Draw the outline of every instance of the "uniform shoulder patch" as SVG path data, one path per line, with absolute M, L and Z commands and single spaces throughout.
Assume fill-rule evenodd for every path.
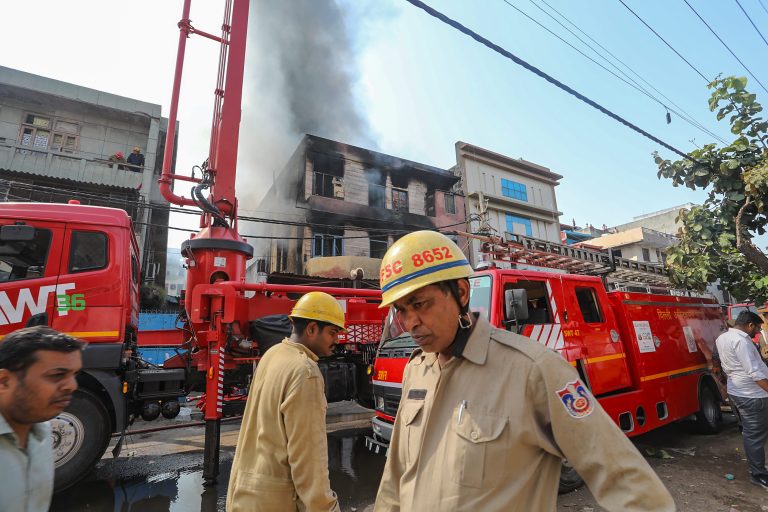
M 592 413 L 594 409 L 594 399 L 581 381 L 578 379 L 568 383 L 561 389 L 555 392 L 569 415 L 578 419 L 586 417 Z

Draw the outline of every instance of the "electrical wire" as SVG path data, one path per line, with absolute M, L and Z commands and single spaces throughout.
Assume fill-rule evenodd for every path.
M 763 4 L 763 0 L 758 0 L 761 6 L 766 13 L 767 15 L 768 13 L 768 8 Z
M 730 53 L 741 65 L 757 82 L 763 89 L 765 91 L 768 93 L 768 89 L 766 87 L 755 75 L 747 66 L 731 49 L 724 41 L 704 19 L 689 2 L 688 0 L 683 0 L 683 1 L 699 19 Z
M 683 113 L 670 106 L 649 92 L 641 85 L 588 43 L 539 5 L 534 2 L 534 0 L 529 0 L 534 6 L 554 21 L 597 55 L 623 75 L 624 77 L 618 75 L 583 52 L 518 7 L 513 4 L 508 0 L 501 0 L 507 5 L 526 17 L 589 60 L 615 77 L 660 105 L 666 110 L 670 111 L 685 122 L 724 144 L 728 144 L 726 141 L 696 121 L 688 114 L 683 111 Z M 676 107 L 681 110 L 679 106 L 670 101 Z
M 698 121 L 688 112 L 652 84 L 636 71 L 604 46 L 597 41 L 562 13 L 545 0 L 540 1 L 597 46 L 641 81 L 649 87 L 677 109 L 669 109 L 666 104 L 657 98 L 655 100 L 687 122 L 723 144 L 728 144 L 727 141 L 710 130 L 702 123 Z M 616 70 L 640 87 L 642 86 L 608 58 L 603 55 L 591 45 L 585 41 L 545 10 L 533 0 L 529 0 L 533 5 L 546 14 L 590 49 L 596 54 L 612 65 Z
M 7 180 L 0 179 L 0 185 L 7 184 L 11 185 L 16 189 L 29 190 L 33 192 L 47 191 L 61 195 L 71 194 L 101 202 L 113 202 L 116 197 L 76 191 L 64 191 L 60 189 L 38 185 L 33 185 Z M 328 224 L 312 222 L 290 221 L 260 217 L 238 216 L 239 220 L 261 223 L 299 227 L 339 229 L 339 224 Z M 148 209 L 200 216 L 202 212 L 183 208 L 126 200 L 120 203 L 127 206 L 133 206 L 139 209 Z M 353 225 L 345 223 L 344 227 L 376 234 L 402 234 L 411 232 L 413 230 L 405 229 L 400 230 L 389 228 L 377 228 Z M 446 226 L 439 226 L 434 229 L 440 229 L 465 224 L 465 221 Z M 13 197 L 26 201 L 32 201 L 32 199 L 19 196 Z M 282 215 L 280 212 L 273 215 Z M 0 190 L 0 196 L 4 195 Z M 192 230 L 196 232 L 200 230 Z
M 533 73 L 599 111 L 609 117 L 676 154 L 690 161 L 697 162 L 694 158 L 665 142 L 580 93 L 505 49 L 431 7 L 420 0 L 405 0 L 446 24 L 472 38 L 476 41 Z
M 735 0 L 736 3 L 747 18 L 762 40 L 768 47 L 768 42 L 751 18 L 740 2 L 739 0 Z
M 681 59 L 692 69 L 708 83 L 712 81 L 708 78 L 697 68 L 681 54 L 642 18 L 633 10 L 622 0 L 617 0 L 628 10 L 644 25 L 652 32 Z

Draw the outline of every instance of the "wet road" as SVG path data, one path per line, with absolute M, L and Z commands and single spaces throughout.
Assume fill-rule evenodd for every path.
M 216 486 L 204 487 L 202 481 L 202 443 L 198 449 L 183 453 L 157 454 L 142 454 L 113 461 L 106 458 L 101 461 L 92 475 L 76 486 L 54 496 L 51 511 L 58 512 L 92 511 L 103 512 L 177 512 L 198 511 L 205 512 L 224 511 L 228 481 L 234 450 L 232 446 L 222 446 L 220 462 L 221 475 Z M 332 488 L 338 493 L 342 510 L 362 510 L 373 502 L 385 461 L 383 456 L 371 453 L 365 448 L 364 436 L 370 433 L 370 428 L 340 430 L 328 433 L 329 465 Z M 196 448 L 199 441 L 190 441 Z

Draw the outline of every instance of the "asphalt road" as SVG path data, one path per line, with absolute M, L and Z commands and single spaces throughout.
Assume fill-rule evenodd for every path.
M 191 427 L 131 436 L 120 457 L 114 460 L 108 451 L 93 473 L 78 485 L 55 496 L 51 511 L 157 512 L 174 511 L 223 511 L 229 472 L 240 423 L 223 424 L 221 440 L 221 476 L 217 485 L 204 488 L 202 478 L 203 428 Z M 672 492 L 681 512 L 725 512 L 768 511 L 768 492 L 750 484 L 737 427 L 732 421 L 718 436 L 696 436 L 683 424 L 671 425 L 635 440 L 636 445 Z M 370 432 L 367 422 L 371 413 L 343 404 L 329 415 L 328 438 L 331 483 L 340 498 L 342 510 L 363 512 L 371 509 L 384 463 L 384 456 L 368 452 L 363 437 Z M 586 488 L 559 497 L 558 512 L 602 512 Z M 733 474 L 733 480 L 725 478 Z

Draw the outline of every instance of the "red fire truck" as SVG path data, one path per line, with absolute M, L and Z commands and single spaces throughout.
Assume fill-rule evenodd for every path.
M 113 433 L 123 433 L 134 417 L 172 416 L 178 409 L 177 398 L 195 390 L 204 391 L 205 448 L 202 474 L 207 484 L 218 478 L 220 418 L 242 406 L 254 364 L 269 347 L 291 331 L 286 316 L 299 296 L 312 290 L 333 294 L 345 309 L 348 332 L 338 354 L 322 362 L 329 401 L 364 396 L 371 377 L 365 374 L 381 335 L 384 311 L 378 309 L 380 291 L 373 290 L 245 283 L 245 264 L 254 250 L 239 234 L 235 185 L 243 75 L 250 0 L 226 0 L 219 36 L 192 27 L 190 16 L 191 0 L 184 1 L 162 174 L 159 180 L 160 192 L 172 205 L 196 207 L 201 211 L 200 230 L 181 246 L 188 268 L 185 295 L 182 299 L 183 339 L 177 354 L 161 367 L 143 362 L 137 354 L 139 287 L 139 249 L 128 215 L 122 210 L 73 204 L 29 204 L 7 203 L 0 204 L 0 337 L 22 326 L 48 325 L 90 342 L 83 354 L 84 368 L 78 377 L 79 387 L 69 407 L 53 421 L 57 489 L 71 485 L 91 468 L 104 452 Z M 211 142 L 199 177 L 180 174 L 171 169 L 186 40 L 194 34 L 213 41 L 220 46 L 217 85 L 215 90 Z M 192 182 L 191 198 L 174 193 L 175 181 Z M 113 453 L 119 453 L 122 436 Z
M 513 330 L 558 352 L 571 363 L 607 412 L 627 435 L 635 436 L 680 419 L 694 416 L 701 431 L 709 433 L 717 432 L 722 419 L 720 410 L 721 394 L 709 371 L 715 339 L 726 327 L 719 305 L 714 299 L 689 296 L 668 291 L 668 282 L 661 267 L 614 257 L 606 253 L 560 245 L 509 234 L 506 241 L 484 238 L 486 251 L 495 263 L 471 276 L 471 309 L 485 316 L 496 328 Z M 369 447 L 377 451 L 386 449 L 399 402 L 404 367 L 416 345 L 406 333 L 395 333 L 380 346 L 374 365 L 374 393 L 376 412 Z

